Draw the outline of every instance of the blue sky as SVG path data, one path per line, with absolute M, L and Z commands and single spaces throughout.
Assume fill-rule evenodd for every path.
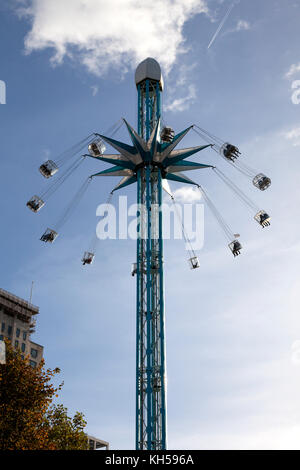
M 78 409 L 86 415 L 89 433 L 110 442 L 112 449 L 132 449 L 134 445 L 135 397 L 135 281 L 130 274 L 130 267 L 135 258 L 135 243 L 131 240 L 109 240 L 99 243 L 95 264 L 83 269 L 80 260 L 95 231 L 97 205 L 106 201 L 109 192 L 118 181 L 115 177 L 94 180 L 87 194 L 52 246 L 42 244 L 39 239 L 43 231 L 57 220 L 62 210 L 87 176 L 107 167 L 95 161 L 86 161 L 38 214 L 31 213 L 25 206 L 27 200 L 48 186 L 37 170 L 46 158 L 52 158 L 92 132 L 103 132 L 124 116 L 135 128 L 137 116 L 134 71 L 139 62 L 150 55 L 161 63 L 165 82 L 163 121 L 179 131 L 194 123 L 239 146 L 248 165 L 261 170 L 272 178 L 272 187 L 264 193 L 255 189 L 250 181 L 208 149 L 193 160 L 216 165 L 238 184 L 258 205 L 272 216 L 272 227 L 262 230 L 254 221 L 248 211 L 210 171 L 194 172 L 192 177 L 207 188 L 210 196 L 234 230 L 242 235 L 243 254 L 234 260 L 222 232 L 209 212 L 205 209 L 205 244 L 198 254 L 202 269 L 189 271 L 183 240 L 165 242 L 165 270 L 168 390 L 168 440 L 170 449 L 230 449 L 299 448 L 300 418 L 299 393 L 300 382 L 299 257 L 299 190 L 300 106 L 292 97 L 300 76 L 299 33 L 300 3 L 295 0 L 242 0 L 236 3 L 219 35 L 208 50 L 208 45 L 230 5 L 230 1 L 199 0 L 138 2 L 133 0 L 93 1 L 14 0 L 0 2 L 0 79 L 6 82 L 6 104 L 0 104 L 1 140 L 1 287 L 29 299 L 31 284 L 34 280 L 33 303 L 41 307 L 33 340 L 44 345 L 47 367 L 61 367 L 60 377 L 65 383 L 59 399 L 73 413 Z M 182 146 L 201 145 L 203 141 L 191 132 L 182 142 Z M 134 202 L 136 188 L 130 187 L 120 192 Z M 117 138 L 128 139 L 123 127 Z M 180 185 L 172 184 L 172 190 L 180 189 Z

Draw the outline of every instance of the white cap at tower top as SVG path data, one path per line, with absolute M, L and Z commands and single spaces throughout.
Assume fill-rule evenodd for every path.
M 149 79 L 154 80 L 159 82 L 161 92 L 163 89 L 163 79 L 160 66 L 158 62 L 155 59 L 151 58 L 147 58 L 139 64 L 136 70 L 135 75 L 135 81 L 136 85 L 137 85 L 147 79 Z

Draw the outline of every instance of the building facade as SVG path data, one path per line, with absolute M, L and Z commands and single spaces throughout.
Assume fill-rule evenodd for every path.
M 109 443 L 105 441 L 99 439 L 89 435 L 86 437 L 88 438 L 88 442 L 89 450 L 98 450 L 100 449 L 109 450 Z
M 20 350 L 23 357 L 28 356 L 32 367 L 36 367 L 40 362 L 43 357 L 43 346 L 31 341 L 31 334 L 35 332 L 35 326 L 36 322 L 35 317 L 39 312 L 39 308 L 33 305 L 27 301 L 0 288 L 0 340 L 9 339 L 13 347 Z

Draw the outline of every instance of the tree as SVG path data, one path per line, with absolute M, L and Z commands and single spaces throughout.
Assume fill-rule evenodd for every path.
M 62 404 L 51 406 L 46 415 L 45 425 L 48 430 L 48 438 L 57 450 L 88 450 L 88 442 L 87 437 L 83 430 L 87 424 L 82 413 L 76 412 L 73 418 L 69 417 L 67 414 L 67 409 Z
M 23 360 L 20 352 L 13 349 L 10 342 L 6 339 L 6 364 L 0 364 L 0 450 L 51 450 L 62 449 L 65 441 L 69 449 L 77 449 L 78 445 L 83 446 L 83 429 L 86 424 L 81 413 L 76 413 L 73 419 L 67 417 L 65 408 L 59 406 L 51 408 L 52 401 L 63 384 L 56 387 L 51 383 L 52 378 L 61 371 L 57 368 L 53 370 L 45 368 L 43 360 L 35 369 L 30 365 L 28 356 Z M 65 431 L 69 431 L 64 442 L 61 437 Z M 85 436 L 85 442 L 87 447 L 87 440 Z

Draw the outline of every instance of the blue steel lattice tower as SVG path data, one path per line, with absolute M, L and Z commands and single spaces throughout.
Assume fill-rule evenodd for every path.
M 137 226 L 137 256 L 135 273 L 137 281 L 136 371 L 136 449 L 158 450 L 167 448 L 166 429 L 166 381 L 163 261 L 162 202 L 162 180 L 165 179 L 199 186 L 181 172 L 191 170 L 208 168 L 210 165 L 187 161 L 186 158 L 210 146 L 208 145 L 176 150 L 175 148 L 193 126 L 191 126 L 174 136 L 173 130 L 171 138 L 160 140 L 161 94 L 163 90 L 163 83 L 160 66 L 153 58 L 147 58 L 137 67 L 135 77 L 138 94 L 138 133 L 124 119 L 132 144 L 132 146 L 100 134 L 99 137 L 120 153 L 111 155 L 103 154 L 89 156 L 114 166 L 91 176 L 123 176 L 112 192 L 137 182 L 137 200 L 139 216 Z
M 140 209 L 137 244 L 137 326 L 136 359 L 136 449 L 166 449 L 166 391 L 165 368 L 165 345 L 163 265 L 162 216 L 160 209 L 162 200 L 162 174 L 158 163 L 153 161 L 149 154 L 149 159 L 143 163 L 137 171 L 137 202 Z M 137 68 L 135 77 L 138 93 L 138 132 L 144 141 L 148 141 L 152 133 L 159 130 L 159 125 L 161 110 L 161 94 L 163 85 L 160 67 L 157 62 L 152 59 L 146 59 Z

